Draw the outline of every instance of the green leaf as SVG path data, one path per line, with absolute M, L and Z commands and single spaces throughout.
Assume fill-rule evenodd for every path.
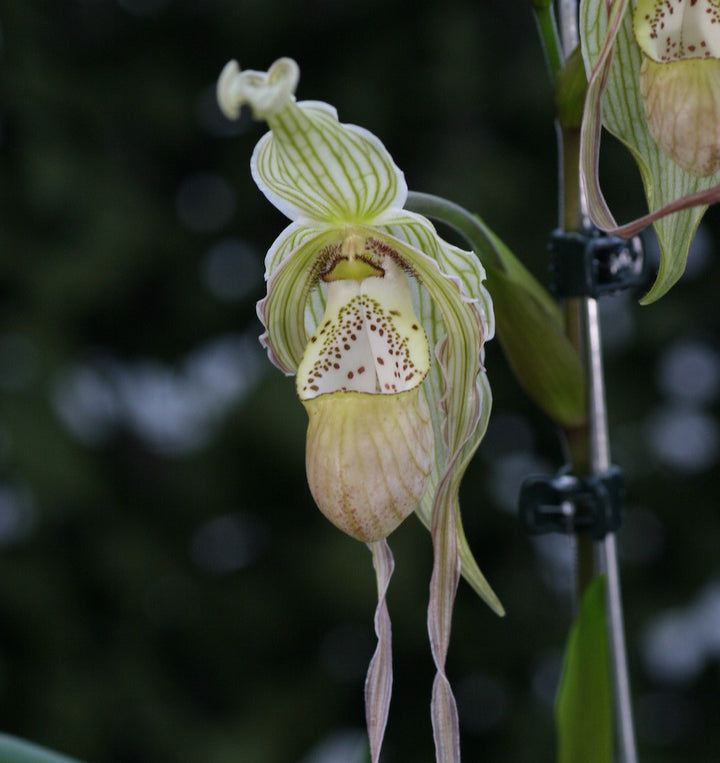
M 601 103 L 602 124 L 629 149 L 639 168 L 650 211 L 656 211 L 677 201 L 716 187 L 720 182 L 720 172 L 705 178 L 699 178 L 685 171 L 660 149 L 650 134 L 640 93 L 639 74 L 643 56 L 633 34 L 631 4 L 626 0 L 615 2 L 609 19 L 605 0 L 582 0 L 580 24 L 583 53 L 587 69 L 591 72 L 586 116 L 583 126 L 583 167 L 591 214 L 598 225 L 605 230 L 615 229 L 622 235 L 631 235 L 631 224 L 619 228 L 608 209 L 597 182 L 597 158 L 600 136 L 596 106 Z M 702 205 L 684 209 L 662 217 L 654 223 L 661 251 L 660 269 L 652 289 L 641 301 L 646 304 L 655 301 L 668 291 L 684 272 L 689 246 L 706 206 Z M 617 36 L 614 41 L 607 36 L 614 31 L 617 21 Z M 601 86 L 606 76 L 608 81 L 603 93 Z
M 79 763 L 79 761 L 41 747 L 30 742 L 4 734 L 0 734 L 0 762 L 5 763 Z
M 613 720 L 611 694 L 611 681 L 605 606 L 606 578 L 601 574 L 590 583 L 583 597 L 579 614 L 571 629 L 566 649 L 563 668 L 555 710 L 558 739 L 558 763 L 611 763 L 613 759 Z

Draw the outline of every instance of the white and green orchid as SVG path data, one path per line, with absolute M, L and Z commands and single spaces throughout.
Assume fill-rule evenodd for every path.
M 626 236 L 632 235 L 653 222 L 663 254 L 656 282 L 644 299 L 645 303 L 659 298 L 677 281 L 684 271 L 689 244 L 708 203 L 720 201 L 720 0 L 582 0 L 580 12 L 582 51 L 589 77 L 581 137 L 581 174 L 591 217 L 600 228 Z M 601 129 L 603 125 L 629 148 L 640 170 L 650 213 L 622 226 L 617 224 L 599 187 L 598 164 Z
M 261 339 L 273 363 L 288 375 L 296 374 L 296 390 L 309 415 L 306 464 L 311 493 L 322 512 L 343 531 L 370 546 L 377 575 L 378 603 L 374 621 L 379 642 L 366 681 L 366 714 L 373 762 L 378 760 L 387 718 L 392 681 L 390 624 L 385 596 L 394 565 L 386 538 L 412 511 L 431 529 L 434 555 L 427 623 L 437 672 L 432 699 L 432 716 L 438 761 L 459 761 L 458 713 L 445 671 L 453 605 L 460 571 L 492 609 L 502 615 L 502 607 L 482 575 L 468 547 L 459 514 L 458 490 L 463 474 L 484 433 L 492 399 L 483 366 L 483 344 L 494 334 L 492 303 L 482 284 L 485 274 L 476 256 L 443 242 L 426 218 L 403 209 L 407 194 L 405 179 L 378 138 L 360 127 L 340 123 L 333 108 L 323 103 L 294 101 L 299 72 L 294 60 L 280 59 L 266 72 L 240 71 L 235 61 L 227 64 L 218 81 L 218 100 L 225 114 L 234 119 L 244 103 L 271 128 L 253 151 L 251 175 L 265 196 L 292 221 L 271 247 L 266 258 L 267 294 L 257 307 L 265 332 Z

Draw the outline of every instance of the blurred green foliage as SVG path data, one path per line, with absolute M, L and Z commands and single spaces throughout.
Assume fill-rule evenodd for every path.
M 0 728 L 94 763 L 281 763 L 300 760 L 337 732 L 363 733 L 362 684 L 372 646 L 373 578 L 368 550 L 335 531 L 315 509 L 304 481 L 304 414 L 291 384 L 251 349 L 259 329 L 253 302 L 262 295 L 261 260 L 284 223 L 251 183 L 248 156 L 264 129 L 244 118 L 237 129 L 222 120 L 213 103 L 214 80 L 229 57 L 258 70 L 284 54 L 301 64 L 300 97 L 333 103 L 344 121 L 361 124 L 381 136 L 414 189 L 445 195 L 479 213 L 538 277 L 545 278 L 547 237 L 557 217 L 553 97 L 526 2 L 453 0 L 348 0 L 25 0 L 0 8 Z M 718 570 L 717 453 L 717 391 L 695 400 L 669 395 L 662 371 L 670 349 L 692 341 L 717 354 L 719 268 L 700 253 L 694 270 L 659 304 L 647 309 L 621 298 L 607 299 L 607 382 L 616 460 L 628 473 L 630 511 L 622 536 L 626 614 L 642 759 L 656 763 L 715 760 L 719 749 L 717 653 L 672 681 L 648 670 L 646 634 L 660 614 L 693 605 Z M 552 705 L 562 647 L 571 619 L 564 538 L 536 544 L 523 535 L 511 509 L 518 478 L 533 469 L 557 470 L 564 458 L 555 431 L 521 394 L 495 342 L 486 357 L 497 415 L 462 488 L 466 531 L 481 565 L 509 612 L 500 621 L 461 586 L 448 668 L 459 697 L 466 760 L 542 762 L 554 760 Z M 395 639 L 395 686 L 386 746 L 387 761 L 432 760 L 429 708 L 432 667 L 424 623 L 431 558 L 429 536 L 411 519 L 391 539 L 398 563 L 389 596 Z M 670 412 L 701 413 L 707 426 L 696 460 L 672 461 L 652 444 Z M 623 220 L 641 210 L 639 185 L 624 154 L 610 144 L 604 180 Z M 720 222 L 711 211 L 705 231 L 712 253 Z

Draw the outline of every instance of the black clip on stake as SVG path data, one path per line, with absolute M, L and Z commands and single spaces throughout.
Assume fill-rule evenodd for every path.
M 641 238 L 637 236 L 627 239 L 605 234 L 593 228 L 582 232 L 568 232 L 557 230 L 553 232 L 550 243 L 551 261 L 551 291 L 559 298 L 588 296 L 594 298 L 644 284 L 646 278 L 644 250 Z
M 567 533 L 587 532 L 592 538 L 599 540 L 620 527 L 623 513 L 624 484 L 622 470 L 613 465 L 605 474 L 577 477 L 564 470 L 554 477 L 531 477 L 523 483 L 520 498 L 520 517 L 528 533 L 534 535 L 552 532 Z M 594 228 L 581 232 L 554 231 L 551 240 L 551 290 L 558 298 L 579 297 L 597 297 L 641 285 L 645 280 L 645 261 L 642 240 L 637 236 L 628 240 L 605 234 Z
M 535 535 L 553 532 L 571 534 L 586 531 L 594 540 L 601 540 L 607 533 L 616 531 L 621 525 L 623 510 L 624 484 L 622 470 L 612 465 L 605 474 L 580 478 L 563 471 L 553 478 L 533 477 L 526 479 L 522 486 L 520 498 L 520 518 L 528 534 Z

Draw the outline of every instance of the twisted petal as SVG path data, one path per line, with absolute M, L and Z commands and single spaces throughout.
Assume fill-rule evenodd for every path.
M 378 762 L 388 716 L 392 685 L 392 641 L 391 626 L 386 599 L 389 582 L 394 569 L 394 560 L 386 539 L 368 544 L 372 553 L 377 582 L 378 602 L 374 619 L 375 630 L 378 640 L 377 646 L 368 670 L 365 687 L 366 720 L 370 745 L 372 763 Z
M 637 0 L 633 18 L 635 37 L 644 54 L 657 62 L 679 61 L 691 59 L 720 58 L 720 2 L 714 0 Z
M 408 212 L 388 214 L 384 222 L 388 233 L 393 233 L 391 243 L 416 269 L 422 285 L 419 295 L 425 330 L 436 349 L 437 363 L 427 383 L 437 432 L 436 443 L 442 443 L 443 453 L 437 459 L 430 486 L 418 510 L 419 515 L 430 527 L 433 541 L 434 561 L 428 610 L 428 632 L 437 673 L 434 681 L 431 711 L 437 759 L 443 763 L 454 763 L 460 759 L 458 718 L 456 704 L 445 670 L 445 664 L 450 638 L 452 614 L 462 561 L 466 577 L 486 603 L 499 614 L 505 613 L 502 606 L 475 563 L 462 530 L 458 495 L 461 478 L 485 431 L 490 411 L 491 396 L 483 368 L 483 343 L 494 331 L 491 303 L 482 285 L 484 272 L 475 255 L 450 246 L 438 237 L 433 227 L 426 219 Z
M 437 234 L 434 228 L 425 218 L 406 211 L 400 211 L 385 217 L 383 229 L 410 248 L 403 253 L 412 262 L 424 287 L 418 290 L 419 311 L 430 344 L 436 348 L 437 363 L 433 364 L 425 384 L 435 426 L 437 457 L 430 483 L 417 512 L 424 524 L 430 529 L 433 515 L 443 501 L 452 506 L 463 575 L 485 602 L 498 614 L 504 614 L 504 609 L 479 569 L 466 540 L 459 511 L 458 491 L 463 474 L 486 429 L 491 407 L 491 394 L 483 366 L 483 344 L 494 335 L 494 317 L 490 298 L 483 285 L 484 271 L 476 256 L 447 244 Z M 450 612 L 453 600 L 443 599 Z

